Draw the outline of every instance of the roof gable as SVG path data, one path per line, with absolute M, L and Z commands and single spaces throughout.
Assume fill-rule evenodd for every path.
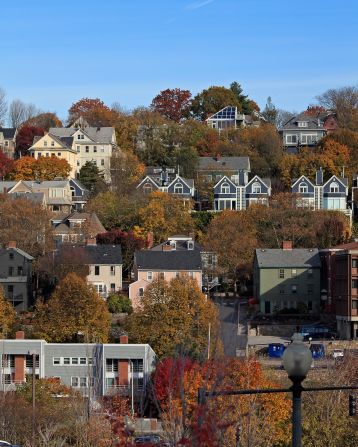
M 150 182 L 157 190 L 159 186 L 155 181 L 150 175 L 147 175 L 139 184 L 137 187 L 137 189 L 141 187 L 144 182 Z
M 256 175 L 247 183 L 246 188 L 248 188 L 252 183 L 257 182 L 261 183 L 260 184 L 268 189 L 270 188 L 270 185 L 266 184 L 266 182 L 261 178 L 257 175 Z
M 309 178 L 304 175 L 300 175 L 302 176 L 298 178 L 291 186 L 292 189 L 298 182 L 306 181 L 307 182 L 313 187 L 315 186 L 309 179 Z
M 343 180 L 335 175 L 332 175 L 323 185 L 323 189 L 330 183 L 333 181 L 335 181 L 339 183 L 345 190 L 348 187 L 344 184 Z
M 191 188 L 184 178 L 177 175 L 168 185 L 167 187 L 168 189 L 173 185 L 178 182 L 180 182 L 184 185 L 186 185 L 190 190 Z
M 237 187 L 237 186 L 230 178 L 225 175 L 226 176 L 224 176 L 214 185 L 214 189 L 215 189 L 219 186 L 220 186 L 221 183 L 226 182 L 227 182 L 236 189 Z

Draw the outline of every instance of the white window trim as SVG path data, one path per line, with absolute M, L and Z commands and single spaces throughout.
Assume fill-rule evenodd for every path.
M 147 280 L 149 281 L 153 279 L 153 273 L 152 271 L 148 271 L 147 274 Z

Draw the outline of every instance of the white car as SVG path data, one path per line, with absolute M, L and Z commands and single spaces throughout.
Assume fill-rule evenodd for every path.
M 341 349 L 334 349 L 332 355 L 333 358 L 336 359 L 344 357 L 344 351 Z

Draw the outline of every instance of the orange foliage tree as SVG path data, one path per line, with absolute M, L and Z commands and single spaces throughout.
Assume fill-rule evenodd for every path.
M 34 158 L 26 156 L 19 159 L 14 162 L 13 168 L 9 175 L 13 180 L 30 180 L 34 179 L 34 174 L 33 176 L 34 168 L 35 163 L 36 165 L 36 161 Z
M 47 180 L 53 180 L 57 177 L 66 178 L 70 175 L 71 167 L 65 159 L 61 159 L 55 156 L 52 157 L 41 157 L 36 160 L 32 157 L 23 157 L 15 161 L 12 170 L 9 175 L 13 180 L 38 180 L 42 181 Z
M 80 117 L 84 118 L 89 124 L 95 126 L 99 125 L 104 126 L 109 125 L 108 121 L 109 116 L 112 116 L 112 111 L 103 101 L 98 98 L 93 99 L 88 97 L 80 99 L 78 102 L 73 103 L 68 112 L 69 113 L 68 122 L 71 124 Z
M 167 89 L 162 91 L 152 100 L 151 107 L 154 110 L 158 112 L 163 116 L 168 119 L 178 122 L 182 119 L 188 117 L 189 115 L 191 103 L 191 92 L 188 90 L 183 90 L 179 88 L 173 89 Z

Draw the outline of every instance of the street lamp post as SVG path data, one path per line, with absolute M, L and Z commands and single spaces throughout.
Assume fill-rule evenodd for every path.
M 302 443 L 301 404 L 301 395 L 303 390 L 302 383 L 304 381 L 311 366 L 312 360 L 312 355 L 310 351 L 303 342 L 303 337 L 298 333 L 293 336 L 291 343 L 284 352 L 282 359 L 283 361 L 283 366 L 287 373 L 289 378 L 292 382 L 291 390 L 292 392 L 292 447 L 301 447 Z

